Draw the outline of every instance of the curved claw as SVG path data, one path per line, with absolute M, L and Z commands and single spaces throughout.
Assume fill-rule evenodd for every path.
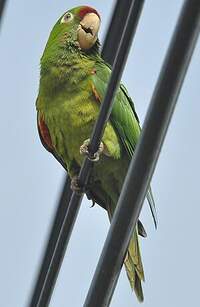
M 144 238 L 148 237 L 147 236 L 147 235 L 146 231 L 143 225 L 139 219 L 137 224 L 138 228 L 138 231 L 139 235 L 143 237 Z

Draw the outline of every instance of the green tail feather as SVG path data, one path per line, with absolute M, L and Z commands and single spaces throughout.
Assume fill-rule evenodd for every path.
M 136 229 L 133 234 L 133 235 L 129 244 L 128 250 L 125 258 L 124 263 L 126 271 L 132 290 L 134 290 L 139 301 L 139 302 L 143 302 L 144 298 L 141 282 L 145 280 L 143 267 L 141 257 L 138 238 L 138 225 Z M 114 213 L 114 205 L 113 207 L 111 203 L 107 208 L 109 218 L 111 222 L 111 220 Z M 140 221 L 140 229 L 142 226 L 142 233 L 145 232 L 143 226 Z
M 141 281 L 137 275 L 136 273 L 136 277 L 134 289 L 137 297 L 139 301 L 139 302 L 143 302 L 144 300 L 143 290 L 142 288 Z
M 144 274 L 140 251 L 139 247 L 138 236 L 137 232 L 135 231 L 131 240 L 129 246 L 126 257 L 124 262 L 126 270 L 127 275 L 132 289 L 135 291 L 137 297 L 140 302 L 143 302 L 144 299 L 141 281 L 144 281 Z

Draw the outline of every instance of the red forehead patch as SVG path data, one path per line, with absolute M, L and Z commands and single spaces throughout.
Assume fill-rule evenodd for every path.
M 86 14 L 91 13 L 95 13 L 100 19 L 100 16 L 96 10 L 88 6 L 83 7 L 79 12 L 79 16 L 81 17 L 82 20 Z

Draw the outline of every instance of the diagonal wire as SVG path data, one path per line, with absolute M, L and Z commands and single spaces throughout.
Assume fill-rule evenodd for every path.
M 101 53 L 104 60 L 112 66 L 120 43 L 120 39 L 122 36 L 126 23 L 132 3 L 132 0 L 128 0 L 124 1 L 118 0 L 116 3 L 111 19 L 106 35 Z
M 93 279 L 85 302 L 84 307 L 105 307 L 109 306 L 122 266 L 126 251 L 139 216 L 145 196 L 151 180 L 171 118 L 185 77 L 199 34 L 200 28 L 200 1 L 196 0 L 185 0 L 181 13 L 179 18 L 156 86 L 152 98 L 148 112 L 145 121 L 140 140 L 130 166 L 118 203 L 108 235 Z
M 52 257 L 57 241 L 60 230 L 65 216 L 68 208 L 69 203 L 71 198 L 72 192 L 70 188 L 71 183 L 70 179 L 67 175 L 65 180 L 64 182 L 58 203 L 58 205 L 53 222 L 51 228 L 45 249 L 41 264 L 36 281 L 35 282 L 35 286 L 31 297 L 31 301 L 28 306 L 34 307 L 38 306 L 38 301 L 41 294 L 46 277 Z
M 65 194 L 68 198 L 70 195 L 69 190 L 70 180 L 67 178 L 63 191 L 51 232 L 46 251 L 43 259 L 42 264 L 33 293 L 29 307 L 43 307 L 48 305 L 54 286 L 63 257 L 65 249 L 69 239 L 80 206 L 81 196 L 74 194 L 70 204 L 68 204 L 68 200 L 64 205 Z M 129 31 L 130 36 L 134 34 L 144 1 L 133 1 L 129 1 L 129 7 L 124 8 L 124 10 L 128 8 L 128 11 L 124 11 L 123 27 L 124 26 L 129 13 L 129 9 L 132 4 L 132 18 L 130 22 Z M 116 62 L 115 74 L 119 72 L 118 78 L 112 78 L 116 81 L 112 84 L 112 90 L 108 96 L 107 101 L 107 105 L 111 104 L 109 95 L 113 97 L 115 89 L 114 89 L 119 81 L 121 73 L 119 68 L 124 66 L 123 62 L 127 55 L 128 49 L 125 42 L 123 48 L 123 52 L 119 53 L 120 65 Z M 88 159 L 85 160 L 86 167 L 83 169 L 80 180 L 83 184 L 85 176 L 87 181 L 89 175 L 88 168 L 91 168 L 92 164 Z M 104 50 L 108 55 L 108 50 L 111 50 L 112 42 L 105 42 Z M 117 1 L 114 13 L 119 15 L 119 8 L 121 11 L 122 7 L 118 3 L 122 1 Z M 115 19 L 115 22 L 110 24 L 110 32 L 115 31 L 115 27 L 119 25 Z M 91 145 L 93 149 L 92 155 L 94 153 L 100 141 L 100 135 L 99 137 L 98 143 L 95 147 L 94 141 Z M 108 118 L 107 110 L 104 106 L 104 118 Z M 122 35 L 118 35 L 118 41 L 120 42 L 123 33 L 120 29 Z M 97 129 L 102 129 L 102 127 L 98 127 Z M 96 139 L 97 141 L 97 135 L 94 135 Z M 101 120 L 101 124 L 104 125 L 104 124 Z M 123 56 L 125 50 L 125 55 Z
M 1 23 L 4 11 L 6 3 L 6 0 L 0 0 L 0 26 L 1 24 Z

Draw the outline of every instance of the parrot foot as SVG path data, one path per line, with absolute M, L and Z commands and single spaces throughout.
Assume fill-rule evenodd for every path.
M 98 150 L 96 153 L 95 152 L 92 158 L 89 152 L 89 148 L 88 148 L 90 143 L 90 139 L 88 139 L 84 141 L 84 142 L 80 147 L 80 154 L 85 155 L 87 156 L 90 161 L 94 162 L 98 162 L 100 158 L 100 156 L 104 150 L 104 146 L 103 142 L 101 142 Z
M 80 185 L 79 179 L 78 176 L 74 176 L 71 180 L 71 187 L 72 191 L 78 193 L 76 194 L 81 194 L 85 193 L 85 188 L 81 186 Z

